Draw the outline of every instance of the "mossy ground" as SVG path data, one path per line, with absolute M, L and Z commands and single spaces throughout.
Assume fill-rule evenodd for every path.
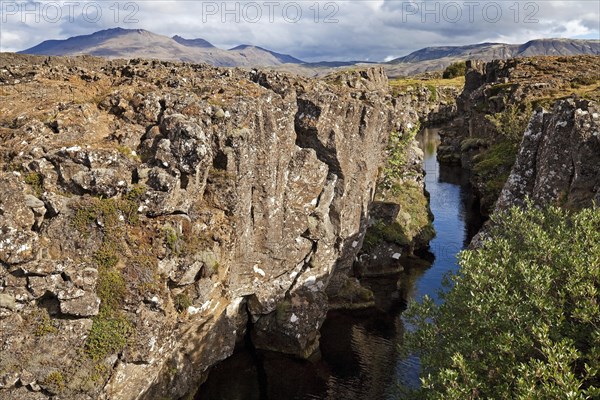
M 73 206 L 74 214 L 72 221 L 73 227 L 85 237 L 90 236 L 93 230 L 99 229 L 101 233 L 101 242 L 98 248 L 93 254 L 92 259 L 98 270 L 98 279 L 96 293 L 101 300 L 99 314 L 93 317 L 93 324 L 85 346 L 85 352 L 89 358 L 100 365 L 108 355 L 120 352 L 126 345 L 129 337 L 133 330 L 133 325 L 123 308 L 127 298 L 131 295 L 128 283 L 125 278 L 122 260 L 131 258 L 127 252 L 128 244 L 132 239 L 128 227 L 138 225 L 139 219 L 137 212 L 138 203 L 145 192 L 145 188 L 136 186 L 121 198 L 102 199 L 98 198 L 89 198 L 81 200 Z
M 420 172 L 409 166 L 411 147 L 415 145 L 414 138 L 420 130 L 420 125 L 418 124 L 409 131 L 402 134 L 394 132 L 390 135 L 387 148 L 388 158 L 386 164 L 379 177 L 375 199 L 379 201 L 398 204 L 400 209 L 397 216 L 393 222 L 377 220 L 367 229 L 363 243 L 363 250 L 367 252 L 372 251 L 375 247 L 384 242 L 398 244 L 396 245 L 412 248 L 428 242 L 435 235 L 429 210 L 429 202 L 421 184 L 414 179 Z
M 478 186 L 482 189 L 481 197 L 491 199 L 491 203 L 497 199 L 509 175 L 516 158 L 519 146 L 515 141 L 505 140 L 491 146 L 475 157 L 474 162 L 473 171 L 475 175 L 475 179 L 482 183 Z
M 37 197 L 39 197 L 43 194 L 44 190 L 43 185 L 43 179 L 42 175 L 36 172 L 30 172 L 25 176 L 24 180 L 26 184 L 30 185 L 34 192 Z
M 369 227 L 365 235 L 363 247 L 367 252 L 383 242 L 393 243 L 398 245 L 407 247 L 412 245 L 416 242 L 423 243 L 427 242 L 434 237 L 435 233 L 429 212 L 429 202 L 422 188 L 414 182 L 408 181 L 407 183 L 395 185 L 392 189 L 385 197 L 386 201 L 395 203 L 400 206 L 400 210 L 395 220 L 391 224 L 387 224 L 380 220 L 375 221 L 375 223 Z

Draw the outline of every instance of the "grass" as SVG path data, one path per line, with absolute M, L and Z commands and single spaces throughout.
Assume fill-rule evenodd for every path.
M 450 79 L 444 79 L 440 78 L 436 79 L 425 79 L 405 78 L 401 78 L 392 80 L 391 79 L 389 83 L 392 89 L 395 89 L 401 91 L 405 90 L 409 87 L 415 87 L 423 86 L 436 88 L 449 87 L 460 89 L 464 87 L 465 80 L 464 76 L 461 76 Z
M 86 342 L 86 353 L 92 360 L 99 363 L 103 361 L 108 355 L 120 352 L 126 346 L 128 338 L 132 331 L 132 325 L 123 312 L 112 312 L 106 309 L 102 309 L 98 315 L 93 318 L 93 324 Z
M 518 150 L 518 144 L 510 140 L 506 140 L 495 144 L 485 151 L 475 157 L 474 162 L 473 171 L 479 181 L 485 182 L 483 197 L 490 197 L 494 199 L 498 197 L 509 175 L 516 158 Z
M 139 155 L 134 155 L 133 151 L 128 147 L 126 146 L 121 145 L 117 145 L 116 148 L 117 151 L 126 157 L 134 161 L 141 162 L 141 159 Z
M 37 197 L 39 197 L 43 194 L 44 190 L 43 185 L 43 176 L 40 174 L 36 172 L 31 172 L 26 175 L 24 179 L 25 183 L 31 186 L 33 190 Z
M 511 91 L 512 91 L 515 86 L 516 88 L 516 83 L 503 83 L 499 84 L 495 84 L 489 88 L 489 92 L 491 97 L 496 96 L 500 94 L 506 94 Z
M 43 387 L 47 390 L 52 393 L 59 393 L 63 391 L 66 387 L 64 375 L 59 371 L 54 371 L 49 374 L 41 383 Z
M 57 327 L 50 317 L 47 310 L 41 307 L 34 315 L 35 320 L 35 324 L 34 335 L 38 337 L 42 337 L 50 334 L 54 334 L 58 332 L 58 328 Z

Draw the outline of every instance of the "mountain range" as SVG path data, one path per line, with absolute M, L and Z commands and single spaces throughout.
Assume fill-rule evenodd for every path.
M 600 55 L 600 40 L 560 39 L 536 39 L 523 44 L 485 43 L 461 46 L 428 47 L 414 52 L 406 56 L 394 59 L 388 63 L 388 73 L 392 73 L 408 75 L 423 72 L 442 69 L 454 62 L 470 59 L 480 59 L 486 61 L 490 61 L 494 59 L 502 59 L 535 56 L 564 56 L 585 54 L 590 55 Z
M 80 55 L 84 54 L 110 58 L 150 58 L 173 61 L 196 62 L 203 62 L 218 66 L 238 66 L 242 67 L 259 66 L 275 66 L 287 63 L 303 64 L 304 62 L 289 55 L 277 53 L 260 47 L 249 45 L 241 45 L 227 50 L 218 48 L 203 39 L 186 39 L 178 35 L 171 37 L 161 35 L 142 29 L 134 29 L 112 28 L 87 35 L 77 36 L 62 40 L 47 40 L 35 46 L 20 52 L 25 54 L 48 55 Z
M 353 65 L 367 64 L 360 61 L 331 61 L 315 63 L 307 63 L 290 55 L 278 53 L 261 47 L 245 44 L 228 49 L 222 49 L 201 38 L 187 39 L 177 35 L 169 37 L 141 29 L 112 28 L 87 35 L 77 36 L 62 40 L 48 40 L 19 53 L 43 55 L 78 55 L 85 54 L 110 58 L 151 58 L 164 60 L 208 63 L 216 66 L 263 67 L 273 67 L 309 75 L 325 73 L 334 68 L 342 68 Z M 442 69 L 454 62 L 469 59 L 480 59 L 485 61 L 518 57 L 552 55 L 559 55 L 563 56 L 585 54 L 600 55 L 600 40 L 560 39 L 538 39 L 522 44 L 486 43 L 458 46 L 427 47 L 383 64 L 389 76 L 412 75 L 429 71 Z

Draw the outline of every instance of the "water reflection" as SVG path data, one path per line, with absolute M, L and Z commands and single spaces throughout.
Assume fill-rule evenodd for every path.
M 456 255 L 479 229 L 482 221 L 468 185 L 468 175 L 458 167 L 440 167 L 436 159 L 436 151 L 439 144 L 439 129 L 423 129 L 417 138 L 425 154 L 426 188 L 431 196 L 431 205 L 437 237 L 431 242 L 430 252 L 421 259 L 404 260 L 406 272 L 387 277 L 364 279 L 361 284 L 373 289 L 377 308 L 363 311 L 345 312 L 330 312 L 321 330 L 320 358 L 310 361 L 293 359 L 275 353 L 240 351 L 214 368 L 207 381 L 200 389 L 197 399 L 244 400 L 248 399 L 267 400 L 301 399 L 354 400 L 397 399 L 403 391 L 398 382 L 411 388 L 418 384 L 419 363 L 417 358 L 401 359 L 397 348 L 401 342 L 404 328 L 400 316 L 408 300 L 428 294 L 436 299 L 444 275 L 457 269 Z

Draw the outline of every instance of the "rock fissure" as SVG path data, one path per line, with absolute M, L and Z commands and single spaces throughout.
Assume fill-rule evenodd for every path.
M 251 322 L 252 345 L 307 358 L 318 346 L 320 328 L 329 307 L 327 292 L 347 281 L 361 243 L 389 132 L 413 120 L 412 114 L 397 122 L 384 72 L 378 68 L 317 81 L 264 71 L 252 73 L 165 62 L 108 61 L 85 57 L 74 71 L 70 60 L 52 57 L 41 59 L 10 55 L 1 62 L 25 73 L 35 68 L 35 81 L 3 86 L 7 100 L 0 108 L 2 131 L 0 187 L 0 263 L 1 381 L 32 373 L 35 381 L 63 377 L 59 395 L 64 399 L 99 398 L 144 399 L 186 395 L 202 380 L 209 367 L 229 356 Z M 0 397 L 19 399 L 21 391 L 13 384 L 0 388 Z M 33 103 L 37 110 L 18 121 L 18 110 Z M 28 207 L 24 193 L 39 199 L 43 207 Z M 15 276 L 8 271 L 22 267 L 29 276 Z M 45 91 L 25 90 L 27 85 L 43 85 Z M 95 381 L 85 380 L 94 371 L 103 371 Z

